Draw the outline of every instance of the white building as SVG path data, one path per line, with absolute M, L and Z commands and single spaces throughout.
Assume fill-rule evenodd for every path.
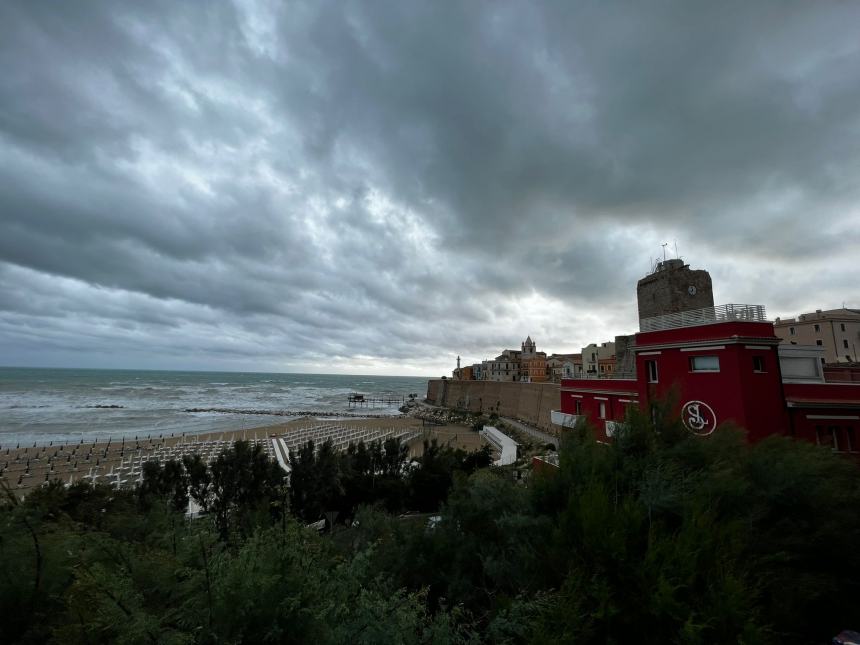
M 505 350 L 492 361 L 484 361 L 482 364 L 482 370 L 483 380 L 496 381 L 515 381 L 519 380 L 521 351 L 515 350 Z

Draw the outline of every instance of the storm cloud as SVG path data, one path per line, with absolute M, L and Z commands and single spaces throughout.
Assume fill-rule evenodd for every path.
M 842 2 L 570 2 L 385 2 L 57 3 L 21 1 L 0 6 L 0 364 L 434 374 L 449 370 L 457 353 L 469 361 L 487 358 L 531 335 L 545 351 L 566 351 L 636 330 L 635 284 L 669 241 L 693 267 L 711 270 L 717 302 L 762 302 L 773 316 L 860 303 L 860 5 Z

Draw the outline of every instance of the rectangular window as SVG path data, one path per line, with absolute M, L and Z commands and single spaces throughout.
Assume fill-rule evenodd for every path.
M 831 428 L 826 429 L 822 426 L 816 426 L 816 440 L 819 445 L 828 447 L 833 448 L 833 443 L 834 435 Z
M 646 361 L 645 364 L 648 377 L 648 382 L 653 383 L 658 383 L 658 376 L 657 361 Z
M 695 356 L 689 358 L 690 366 L 690 370 L 694 372 L 719 372 L 719 358 L 716 356 Z
M 817 339 L 816 341 L 816 345 L 819 346 L 823 346 L 823 341 L 821 339 Z
M 816 333 L 820 333 L 820 325 L 818 324 L 814 324 L 814 330 Z
M 833 451 L 839 451 L 840 447 L 839 437 L 840 431 L 839 426 L 829 426 L 828 431 L 831 436 L 831 440 L 830 445 Z
M 764 361 L 764 357 L 760 356 L 752 356 L 753 364 L 753 371 L 759 373 L 765 372 Z
M 849 347 L 849 343 L 847 339 L 843 339 L 843 347 L 846 349 L 850 348 Z
M 604 402 L 600 402 L 599 405 L 599 416 L 602 420 L 606 418 L 606 405 Z
M 782 374 L 784 378 L 807 379 L 815 379 L 820 377 L 821 373 L 819 365 L 814 357 L 781 357 L 780 362 Z
M 841 331 L 844 332 L 846 331 L 846 328 L 844 323 L 841 323 L 840 326 Z
M 789 327 L 789 332 L 791 336 L 792 336 L 796 335 L 795 328 L 793 327 Z

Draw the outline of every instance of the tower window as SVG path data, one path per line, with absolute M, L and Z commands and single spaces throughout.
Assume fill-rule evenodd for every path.
M 846 331 L 846 328 L 844 323 L 841 323 L 840 326 L 841 331 L 844 332 Z
M 789 327 L 789 332 L 791 336 L 797 335 L 796 334 L 796 332 L 795 327 Z
M 816 333 L 820 333 L 820 325 L 818 324 L 814 324 L 814 330 Z
M 821 339 L 817 339 L 816 341 L 816 345 L 819 346 L 823 346 L 823 341 Z
M 694 372 L 719 372 L 719 357 L 715 356 L 695 356 L 690 358 L 690 370 Z
M 752 356 L 753 366 L 753 371 L 759 373 L 765 372 L 764 357 L 760 356 Z
M 606 405 L 604 402 L 600 402 L 599 407 L 599 416 L 602 420 L 606 418 Z
M 849 344 L 847 339 L 843 339 L 843 346 L 846 350 L 849 346 Z
M 658 383 L 658 376 L 657 361 L 646 361 L 645 363 L 648 376 L 648 382 L 653 383 Z

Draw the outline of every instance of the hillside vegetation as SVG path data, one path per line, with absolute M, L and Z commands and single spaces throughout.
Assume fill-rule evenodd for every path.
M 0 515 L 0 643 L 114 643 L 819 643 L 860 621 L 860 473 L 856 464 L 815 446 L 776 437 L 750 446 L 739 429 L 722 428 L 705 440 L 687 435 L 673 419 L 656 425 L 644 416 L 633 416 L 612 446 L 595 443 L 585 426 L 569 433 L 560 445 L 560 468 L 521 484 L 505 469 L 488 468 L 489 455 L 428 445 L 419 464 L 409 467 L 404 449 L 395 444 L 356 446 L 344 453 L 308 446 L 298 454 L 291 490 L 286 488 L 282 472 L 257 450 L 239 442 L 208 467 L 194 458 L 149 469 L 138 491 L 116 491 L 103 487 L 50 485 L 18 502 L 9 494 Z M 303 526 L 326 515 L 336 523 L 323 536 Z M 189 494 L 207 513 L 190 521 L 182 513 Z

